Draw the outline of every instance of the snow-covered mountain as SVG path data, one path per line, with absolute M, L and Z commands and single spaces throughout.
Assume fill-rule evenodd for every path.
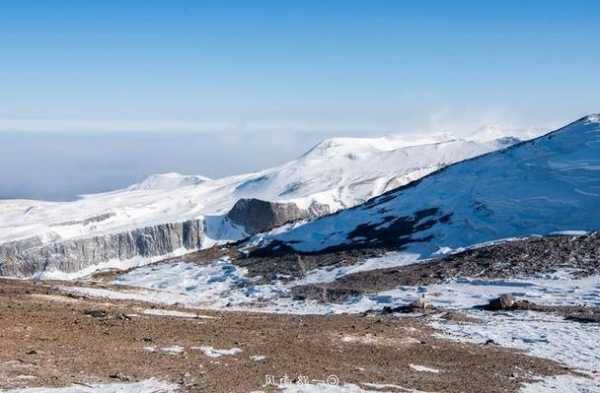
M 248 230 L 231 222 L 227 214 L 238 200 L 254 198 L 267 201 L 284 203 L 276 213 L 279 223 L 285 221 L 285 212 L 293 212 L 293 218 L 310 217 L 353 206 L 375 196 L 408 183 L 452 163 L 505 147 L 515 141 L 503 139 L 482 142 L 438 136 L 427 139 L 408 139 L 400 137 L 370 138 L 337 138 L 324 141 L 297 159 L 281 166 L 253 173 L 212 180 L 202 176 L 187 176 L 171 173 L 152 176 L 141 182 L 125 189 L 101 194 L 85 195 L 75 202 L 52 202 L 25 200 L 0 200 L 0 254 L 7 262 L 0 261 L 0 274 L 10 271 L 28 274 L 42 268 L 76 271 L 104 262 L 116 264 L 139 257 L 157 258 L 211 246 L 216 242 L 238 240 L 247 235 Z M 37 267 L 29 269 L 34 260 Z M 235 217 L 240 216 L 239 205 Z M 29 265 L 23 271 L 20 265 Z
M 210 178 L 198 175 L 184 175 L 173 172 L 168 173 L 158 174 L 149 176 L 141 182 L 130 186 L 127 190 L 131 191 L 146 190 L 171 190 L 182 187 L 192 185 L 196 185 L 211 180 Z
M 284 250 L 287 246 L 303 253 L 346 248 L 381 246 L 408 250 L 426 257 L 446 248 L 457 248 L 499 239 L 574 230 L 592 230 L 600 228 L 600 115 L 592 115 L 579 120 L 547 135 L 478 157 L 451 165 L 417 181 L 370 200 L 362 205 L 327 216 L 267 239 L 265 250 Z

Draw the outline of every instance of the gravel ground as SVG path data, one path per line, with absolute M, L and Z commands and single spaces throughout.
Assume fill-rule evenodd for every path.
M 357 294 L 385 291 L 403 286 L 414 286 L 435 284 L 462 277 L 493 279 L 526 278 L 567 268 L 573 270 L 575 277 L 584 277 L 600 273 L 600 231 L 581 236 L 556 236 L 538 237 L 501 243 L 477 248 L 450 255 L 436 260 L 400 267 L 367 271 L 348 275 L 340 278 L 332 283 L 309 285 L 293 288 L 295 296 L 330 301 L 342 301 Z
M 483 385 L 487 392 L 517 392 L 521 383 L 533 377 L 562 374 L 568 371 L 555 363 L 491 345 L 478 345 L 448 341 L 433 336 L 434 332 L 422 319 L 372 315 L 298 316 L 240 313 L 193 312 L 204 314 L 196 319 L 161 315 L 168 312 L 154 310 L 154 316 L 143 312 L 153 305 L 136 302 L 93 300 L 65 295 L 54 288 L 58 283 L 35 284 L 27 281 L 0 280 L 0 388 L 31 386 L 48 386 L 141 380 L 154 377 L 180 384 L 183 392 L 228 392 L 275 391 L 273 387 L 264 386 L 267 376 L 296 378 L 303 375 L 317 381 L 334 375 L 342 383 L 367 383 L 392 384 L 428 392 L 480 392 Z M 207 356 L 203 351 L 194 348 L 208 345 L 215 349 L 241 349 L 219 358 Z M 411 364 L 442 370 L 438 373 L 417 371 Z

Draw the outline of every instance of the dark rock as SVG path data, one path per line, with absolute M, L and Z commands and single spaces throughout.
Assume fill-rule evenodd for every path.
M 504 294 L 499 297 L 495 299 L 490 300 L 489 304 L 485 306 L 482 308 L 489 311 L 512 310 L 515 303 L 513 298 L 511 294 Z
M 242 226 L 248 234 L 254 234 L 264 232 L 285 224 L 301 220 L 313 218 L 329 213 L 329 206 L 314 203 L 307 209 L 301 209 L 294 203 L 283 203 L 266 201 L 253 198 L 238 200 L 227 215 L 230 221 L 237 225 Z
M 98 319 L 105 319 L 108 317 L 108 313 L 104 310 L 100 310 L 91 309 L 87 310 L 84 310 L 84 314 L 92 317 Z

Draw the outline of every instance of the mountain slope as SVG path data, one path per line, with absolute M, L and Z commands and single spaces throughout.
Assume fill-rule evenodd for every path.
M 570 230 L 590 230 L 600 228 L 600 116 L 594 115 L 582 119 L 552 133 L 530 141 L 449 166 L 415 182 L 375 198 L 362 205 L 320 219 L 267 239 L 267 249 L 274 250 L 290 247 L 300 252 L 314 252 L 339 249 L 382 246 L 405 249 L 427 256 L 446 247 L 457 248 L 497 239 Z
M 498 140 L 483 142 L 456 139 L 408 140 L 398 137 L 381 138 L 340 138 L 324 141 L 299 158 L 281 166 L 254 173 L 213 180 L 200 176 L 186 176 L 172 173 L 152 176 L 137 184 L 122 190 L 85 196 L 74 202 L 52 202 L 21 200 L 0 201 L 0 274 L 30 275 L 40 270 L 80 271 L 101 263 L 109 262 L 116 267 L 123 260 L 131 260 L 127 265 L 143 263 L 134 259 L 141 256 L 147 260 L 180 254 L 192 250 L 209 247 L 218 242 L 239 240 L 257 228 L 267 228 L 294 219 L 309 218 L 353 206 L 382 193 L 410 182 L 449 164 L 507 146 L 513 141 Z M 240 223 L 258 222 L 244 218 L 244 212 L 236 211 L 237 220 L 230 220 L 228 213 L 237 202 L 244 199 L 249 200 L 257 199 L 285 204 L 265 208 L 278 220 L 248 227 Z M 237 206 L 257 206 L 256 202 Z M 293 212 L 287 219 L 286 212 Z
M 407 183 L 447 164 L 488 152 L 504 146 L 499 142 L 480 143 L 457 140 L 394 149 L 374 148 L 355 143 L 356 139 L 347 139 L 344 145 L 344 154 L 334 150 L 340 145 L 334 140 L 325 141 L 310 152 L 298 159 L 278 167 L 254 173 L 212 180 L 198 176 L 186 176 L 175 174 L 154 175 L 124 190 L 86 196 L 74 202 L 52 202 L 21 200 L 0 200 L 0 243 L 36 235 L 51 241 L 118 231 L 166 222 L 182 221 L 209 215 L 224 215 L 240 198 L 257 198 L 270 201 L 290 201 L 306 207 L 314 200 L 329 205 L 332 211 L 354 205 L 397 186 Z

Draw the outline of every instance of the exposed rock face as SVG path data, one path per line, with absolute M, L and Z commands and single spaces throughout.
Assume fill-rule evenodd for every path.
M 308 209 L 301 209 L 294 203 L 278 203 L 251 198 L 238 200 L 227 215 L 230 221 L 238 225 L 243 226 L 248 234 L 254 234 L 267 231 L 290 222 L 321 216 L 329 213 L 329 206 L 316 203 L 312 203 Z
M 29 277 L 46 272 L 58 271 L 68 273 L 74 273 L 111 260 L 126 260 L 138 257 L 148 258 L 166 256 L 178 249 L 196 250 L 201 248 L 205 232 L 203 220 L 190 220 L 185 222 L 160 224 L 118 233 L 112 233 L 85 238 L 78 238 L 65 240 L 57 238 L 50 242 L 43 242 L 36 237 L 0 244 L 0 276 Z M 227 216 L 233 223 L 243 226 L 249 234 L 262 232 L 290 222 L 319 216 L 329 212 L 328 206 L 315 204 L 306 209 L 299 209 L 295 203 L 273 203 L 255 199 L 242 199 L 236 203 Z M 108 217 L 92 218 L 100 220 Z
M 112 260 L 125 260 L 140 256 L 145 257 L 154 257 L 166 255 L 178 249 L 183 248 L 192 250 L 200 248 L 204 232 L 202 220 L 190 220 L 184 222 L 162 224 L 140 228 L 125 232 L 102 235 L 89 238 L 72 239 L 44 244 L 37 238 L 33 238 L 16 241 L 0 245 L 0 276 L 30 277 L 39 273 L 56 270 L 68 273 L 77 272 L 95 265 Z

